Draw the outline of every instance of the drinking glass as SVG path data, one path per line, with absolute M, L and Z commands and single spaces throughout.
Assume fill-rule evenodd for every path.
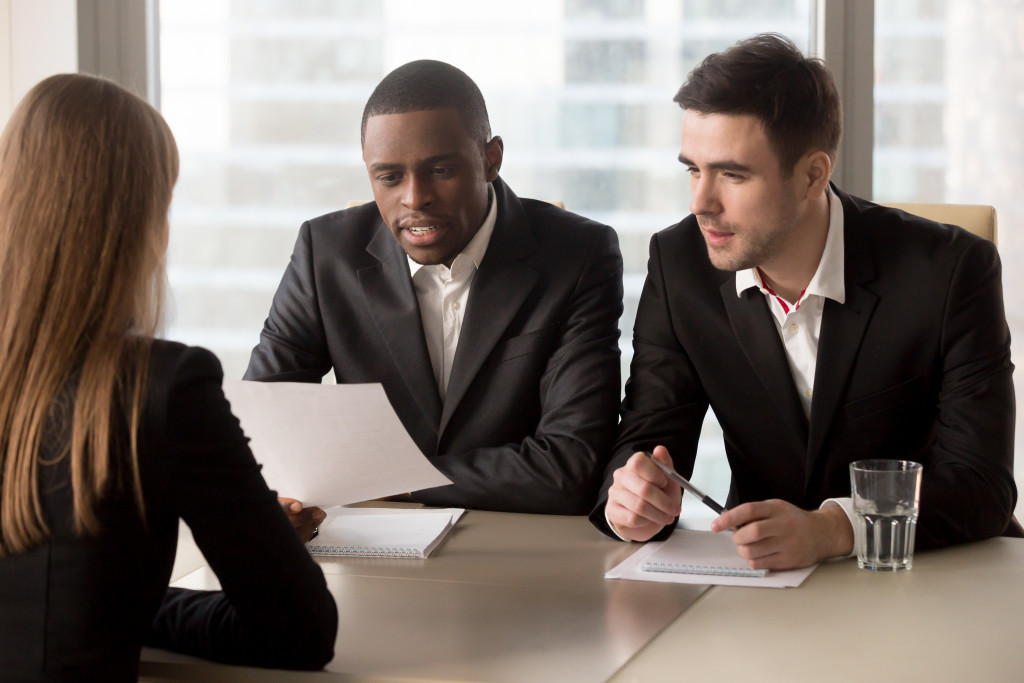
M 872 459 L 850 463 L 851 491 L 855 516 L 854 533 L 859 567 L 879 571 L 899 571 L 912 569 L 915 532 L 919 509 L 919 499 L 923 468 L 919 463 L 903 460 Z

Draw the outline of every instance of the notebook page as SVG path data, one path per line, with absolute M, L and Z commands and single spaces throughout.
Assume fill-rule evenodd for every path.
M 344 514 L 330 517 L 320 525 L 318 536 L 305 544 L 313 555 L 324 555 L 370 557 L 403 557 L 426 558 L 452 526 L 452 513 L 445 511 L 417 511 L 417 514 Z
M 667 541 L 647 544 L 621 563 L 606 573 L 604 578 L 697 584 L 730 585 L 765 587 L 797 587 L 812 572 L 816 565 L 805 569 L 782 571 L 770 571 L 763 577 L 726 575 L 725 571 L 737 568 L 748 568 L 746 561 L 739 557 L 728 532 L 717 533 L 684 529 L 676 529 Z M 707 568 L 723 568 L 723 573 L 697 573 L 654 571 L 644 571 L 641 566 L 650 562 L 686 565 L 694 565 Z

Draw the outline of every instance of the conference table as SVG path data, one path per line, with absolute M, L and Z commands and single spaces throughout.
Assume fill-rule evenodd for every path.
M 150 648 L 143 650 L 140 680 L 237 681 L 726 681 L 862 681 L 867 680 L 1024 681 L 1024 539 L 997 538 L 942 550 L 918 553 L 910 572 L 876 573 L 859 569 L 851 558 L 823 563 L 797 589 L 694 585 L 605 579 L 602 575 L 641 546 L 612 541 L 595 530 L 586 518 L 468 511 L 428 559 L 319 558 L 341 617 L 334 659 L 322 672 L 294 672 L 227 666 Z M 173 577 L 176 586 L 215 588 L 217 583 L 184 527 Z

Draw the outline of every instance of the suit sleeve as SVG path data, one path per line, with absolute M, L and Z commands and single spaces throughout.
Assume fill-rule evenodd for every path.
M 1016 502 L 1016 489 L 1012 473 L 1015 405 L 1009 335 L 1003 304 L 1000 260 L 993 244 L 975 239 L 962 255 L 949 282 L 941 342 L 942 374 L 932 446 L 923 474 L 917 544 L 919 548 L 937 547 L 1000 535 L 1006 529 Z
M 314 277 L 310 226 L 307 221 L 301 226 L 292 256 L 276 292 L 258 344 L 253 350 L 244 378 L 271 381 L 320 382 L 331 366 Z
M 165 458 L 161 497 L 172 502 L 181 518 L 190 526 L 196 542 L 221 583 L 223 591 L 195 591 L 170 588 L 152 624 L 147 644 L 220 661 L 278 668 L 319 669 L 332 658 L 337 625 L 337 609 L 320 569 L 312 560 L 263 479 L 243 433 L 221 389 L 222 373 L 215 356 L 203 350 L 189 349 L 172 375 L 166 410 Z
M 673 329 L 673 324 L 686 324 L 686 321 L 674 321 L 665 279 L 658 236 L 654 235 L 651 241 L 648 273 L 642 292 L 636 317 L 633 342 L 634 350 L 629 379 L 626 386 L 617 441 L 605 471 L 596 506 L 591 512 L 590 519 L 597 528 L 613 538 L 619 539 L 609 528 L 606 520 L 605 509 L 614 471 L 623 466 L 636 451 L 649 451 L 659 444 L 665 446 L 673 458 L 675 469 L 688 478 L 692 473 L 696 456 L 697 444 L 708 405 L 708 398 L 686 351 L 680 343 Z M 654 538 L 658 541 L 672 532 L 670 524 Z
M 621 382 L 618 320 L 622 311 L 622 261 L 615 232 L 606 226 L 592 227 L 595 235 L 571 296 L 562 313 L 558 337 L 546 363 L 539 383 L 540 411 L 535 432 L 522 441 L 448 454 L 431 461 L 456 484 L 414 493 L 412 498 L 424 503 L 521 512 L 582 515 L 590 511 L 615 431 Z

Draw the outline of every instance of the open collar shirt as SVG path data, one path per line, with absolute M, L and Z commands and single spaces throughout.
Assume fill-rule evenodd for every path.
M 751 287 L 756 287 L 765 297 L 787 356 L 792 376 L 806 416 L 810 417 L 818 344 L 825 299 L 831 299 L 842 305 L 845 301 L 843 218 L 842 204 L 829 188 L 827 192 L 829 204 L 829 225 L 825 246 L 817 268 L 810 282 L 796 302 L 789 302 L 776 295 L 766 283 L 757 267 L 736 273 L 736 288 L 738 296 Z
M 456 256 L 450 268 L 444 264 L 422 265 L 407 257 L 411 275 L 419 306 L 424 334 L 440 397 L 444 401 L 473 280 L 487 250 L 496 223 L 497 207 L 496 196 L 492 185 L 488 185 L 489 207 L 487 215 L 479 229 L 460 254 Z

